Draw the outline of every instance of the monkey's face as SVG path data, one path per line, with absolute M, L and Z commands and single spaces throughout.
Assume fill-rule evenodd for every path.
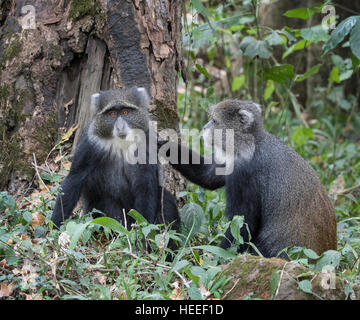
M 110 144 L 118 146 L 122 149 L 127 147 L 126 141 L 134 141 L 139 132 L 143 133 L 144 137 L 149 125 L 149 117 L 147 108 L 148 98 L 146 92 L 135 87 L 130 89 L 123 89 L 101 92 L 92 96 L 92 108 L 95 116 L 91 125 L 92 134 L 104 142 L 106 146 Z
M 245 142 L 250 139 L 253 139 L 263 127 L 262 122 L 260 106 L 250 101 L 228 100 L 220 103 L 210 108 L 210 112 L 211 119 L 204 127 L 204 140 L 207 145 L 213 145 L 218 148 L 224 150 L 226 143 L 229 139 L 229 135 L 233 135 L 233 139 L 236 145 L 240 142 Z

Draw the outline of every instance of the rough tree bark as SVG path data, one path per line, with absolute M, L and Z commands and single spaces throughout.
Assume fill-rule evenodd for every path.
M 177 102 L 177 78 L 181 68 L 181 1 L 173 0 L 47 0 L 0 0 L 0 68 L 0 190 L 7 188 L 12 194 L 22 194 L 35 174 L 31 163 L 35 153 L 38 163 L 42 162 L 55 143 L 60 130 L 62 134 L 74 124 L 79 124 L 74 143 L 90 117 L 89 109 L 90 95 L 101 90 L 134 85 L 146 87 L 152 96 L 150 111 L 159 128 L 178 128 Z M 165 184 L 173 191 L 179 191 L 182 186 L 179 176 L 170 171 Z M 29 28 L 33 12 L 22 9 L 26 5 L 34 6 L 35 28 Z

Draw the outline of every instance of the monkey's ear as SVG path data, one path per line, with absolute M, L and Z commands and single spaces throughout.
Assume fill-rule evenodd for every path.
M 100 93 L 96 93 L 91 96 L 91 112 L 94 114 L 98 112 L 99 111 L 100 103 L 100 97 L 101 97 Z
M 241 109 L 238 113 L 239 113 L 240 117 L 240 121 L 244 126 L 248 126 L 252 124 L 254 120 L 254 115 L 249 111 Z
M 147 91 L 144 87 L 137 87 L 135 86 L 131 88 L 132 95 L 133 94 L 138 100 L 138 105 L 144 106 L 146 107 L 148 106 L 150 102 L 150 98 Z

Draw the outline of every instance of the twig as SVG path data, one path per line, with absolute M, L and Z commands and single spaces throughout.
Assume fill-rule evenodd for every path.
M 226 296 L 235 288 L 237 284 L 240 280 L 240 278 L 238 279 L 234 282 L 234 284 L 230 290 L 226 292 L 227 293 L 222 296 L 222 300 L 225 299 Z
M 336 193 L 339 195 L 347 194 L 348 193 L 360 187 L 360 184 L 358 184 L 356 185 L 351 187 L 343 190 L 343 191 Z
M 124 225 L 127 230 L 127 222 L 125 210 L 123 207 L 124 224 Z M 128 235 L 126 235 L 126 236 L 128 243 L 130 252 L 132 252 L 132 248 L 130 240 Z
M 143 258 L 139 257 L 133 253 L 132 252 L 122 251 L 123 254 L 127 254 L 133 257 L 134 258 L 141 260 L 151 265 L 154 265 L 154 263 Z M 177 271 L 174 271 L 174 272 L 182 281 L 187 288 L 190 288 L 189 283 L 191 283 L 191 281 L 187 282 L 185 278 Z M 166 268 L 164 269 L 170 270 L 173 268 L 171 267 L 157 263 L 156 262 L 156 266 L 159 267 Z
M 39 173 L 37 163 L 35 154 L 33 152 L 34 163 L 34 167 L 37 175 L 40 181 L 41 182 L 48 192 L 50 192 L 50 191 L 42 179 Z

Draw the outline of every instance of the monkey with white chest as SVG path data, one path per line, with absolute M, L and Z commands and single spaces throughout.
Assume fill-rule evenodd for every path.
M 92 101 L 91 105 L 94 116 L 91 122 L 85 129 L 76 147 L 71 168 L 69 173 L 61 185 L 61 191 L 58 195 L 52 217 L 54 223 L 57 227 L 65 220 L 70 217 L 75 206 L 80 198 L 82 198 L 85 213 L 96 209 L 102 211 L 108 216 L 122 221 L 124 213 L 133 208 L 143 215 L 150 223 L 165 224 L 172 224 L 173 229 L 178 230 L 180 224 L 178 211 L 175 200 L 169 191 L 160 186 L 159 175 L 160 165 L 156 163 L 152 165 L 149 161 L 149 119 L 148 108 L 149 98 L 145 89 L 135 87 L 128 89 L 103 91 L 92 96 Z M 138 146 L 145 150 L 143 163 L 133 163 L 126 158 L 130 156 L 129 147 L 133 142 L 131 133 L 135 130 L 141 130 L 144 134 L 144 139 L 137 141 Z M 130 227 L 132 218 L 128 217 Z
M 171 162 L 172 166 L 191 181 L 205 188 L 213 190 L 225 186 L 226 194 L 226 214 L 230 221 L 234 215 L 242 215 L 249 228 L 251 236 L 251 241 L 265 257 L 275 256 L 284 248 L 288 246 L 303 246 L 312 249 L 319 254 L 330 249 L 336 250 L 337 245 L 336 230 L 336 222 L 334 208 L 314 170 L 293 150 L 267 131 L 264 126 L 259 105 L 249 101 L 228 100 L 213 106 L 210 110 L 211 120 L 204 128 L 204 138 L 206 143 L 214 146 L 215 152 L 212 161 L 206 161 L 204 157 L 200 157 L 200 164 L 191 163 L 183 165 L 180 158 Z M 229 174 L 221 175 L 216 173 L 217 164 L 214 159 L 222 158 L 227 162 L 226 167 L 231 165 L 232 170 Z M 232 129 L 234 134 L 233 154 L 228 154 L 225 148 L 226 144 L 225 129 Z M 234 239 L 229 228 L 221 242 L 221 247 L 226 248 L 230 246 Z M 245 243 L 250 240 L 247 230 L 244 226 L 240 231 L 245 242 L 238 251 L 243 252 L 250 247 Z M 191 160 L 193 151 L 188 149 L 184 146 L 178 145 L 178 156 L 183 152 L 189 152 Z M 215 139 L 215 129 L 222 129 L 223 134 Z M 165 145 L 160 141 L 159 146 Z

